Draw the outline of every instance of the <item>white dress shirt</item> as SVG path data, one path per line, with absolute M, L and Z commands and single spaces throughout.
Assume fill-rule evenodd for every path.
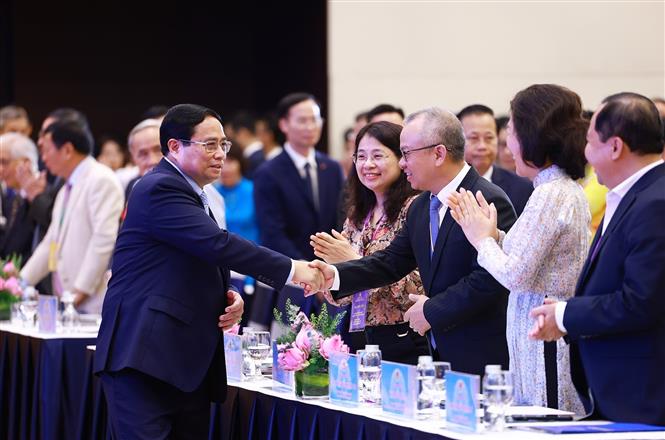
M 466 162 L 463 167 L 453 179 L 437 193 L 437 198 L 443 203 L 439 209 L 439 228 L 448 209 L 447 203 L 447 199 L 449 195 L 455 192 L 471 168 Z M 337 268 L 335 266 L 331 265 L 335 273 L 332 286 L 330 290 L 339 290 L 340 284 L 339 276 Z M 431 239 L 430 235 L 430 244 L 432 247 Z

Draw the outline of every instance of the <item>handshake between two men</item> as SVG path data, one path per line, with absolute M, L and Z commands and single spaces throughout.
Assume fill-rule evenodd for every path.
M 322 291 L 331 289 L 335 280 L 336 271 L 332 265 L 320 260 L 314 260 L 310 262 L 302 261 L 294 261 L 295 269 L 292 282 L 303 287 L 305 297 L 310 296 Z M 409 294 L 409 299 L 414 303 L 404 314 L 404 320 L 408 322 L 411 329 L 423 336 L 431 327 L 424 314 L 424 304 L 429 298 L 425 295 L 421 295 Z
M 331 288 L 335 277 L 335 271 L 330 265 L 320 260 L 315 260 L 311 262 L 303 261 L 294 261 L 295 269 L 292 280 L 293 283 L 302 286 L 306 297 Z

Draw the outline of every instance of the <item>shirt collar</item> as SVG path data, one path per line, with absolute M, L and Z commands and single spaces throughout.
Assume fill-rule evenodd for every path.
M 451 182 L 450 182 L 437 194 L 437 198 L 442 202 L 442 205 L 447 207 L 447 199 L 449 195 L 453 192 L 457 190 L 464 178 L 465 178 L 471 167 L 465 162 L 462 168 L 454 178 Z
M 493 169 L 494 169 L 493 165 L 488 168 L 488 169 L 482 176 L 482 177 L 491 182 L 491 180 L 493 173 Z
M 192 188 L 196 194 L 200 197 L 200 195 L 203 190 L 196 182 L 187 175 L 173 162 L 168 159 L 168 157 L 164 156 L 164 159 L 176 169 L 186 180 Z
M 299 171 L 305 168 L 305 164 L 309 163 L 312 170 L 316 170 L 316 165 L 315 152 L 314 148 L 310 148 L 307 157 L 305 157 L 295 151 L 291 145 L 288 142 L 284 144 L 284 148 L 286 152 L 292 160 Z
M 258 151 L 262 150 L 263 146 L 261 142 L 257 140 L 247 145 L 243 151 L 243 157 L 248 158 L 253 154 Z
M 607 197 L 616 197 L 623 198 L 626 194 L 639 179 L 645 174 L 652 169 L 661 164 L 665 162 L 662 158 L 642 168 L 633 174 L 616 186 L 611 190 L 607 193 Z
M 75 168 L 67 180 L 67 184 L 73 187 L 81 178 L 85 172 L 92 164 L 94 160 L 91 156 L 88 156 L 82 160 Z

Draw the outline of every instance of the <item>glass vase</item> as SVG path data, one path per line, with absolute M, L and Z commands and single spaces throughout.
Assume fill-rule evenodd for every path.
M 11 317 L 11 303 L 7 302 L 3 302 L 1 303 L 0 304 L 0 321 L 9 321 Z
M 329 378 L 327 366 L 326 368 L 313 370 L 309 370 L 307 369 L 295 372 L 295 390 L 296 396 L 305 399 L 327 399 L 329 391 Z

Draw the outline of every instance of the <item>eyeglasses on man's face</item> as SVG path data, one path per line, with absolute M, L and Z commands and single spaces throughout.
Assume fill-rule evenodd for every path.
M 401 154 L 405 161 L 408 161 L 412 153 L 419 151 L 433 148 L 444 144 L 438 143 L 418 148 L 415 148 L 407 150 L 400 148 L 400 150 Z
M 184 144 L 193 144 L 203 146 L 205 151 L 209 154 L 214 154 L 220 147 L 224 153 L 224 154 L 228 154 L 232 146 L 232 142 L 227 140 L 219 141 L 211 141 L 205 142 L 189 140 L 181 139 L 176 139 Z
M 369 155 L 362 153 L 352 154 L 352 159 L 355 164 L 361 165 L 367 162 L 371 159 L 374 164 L 379 165 L 383 163 L 388 160 L 389 156 L 381 153 L 376 153 Z

